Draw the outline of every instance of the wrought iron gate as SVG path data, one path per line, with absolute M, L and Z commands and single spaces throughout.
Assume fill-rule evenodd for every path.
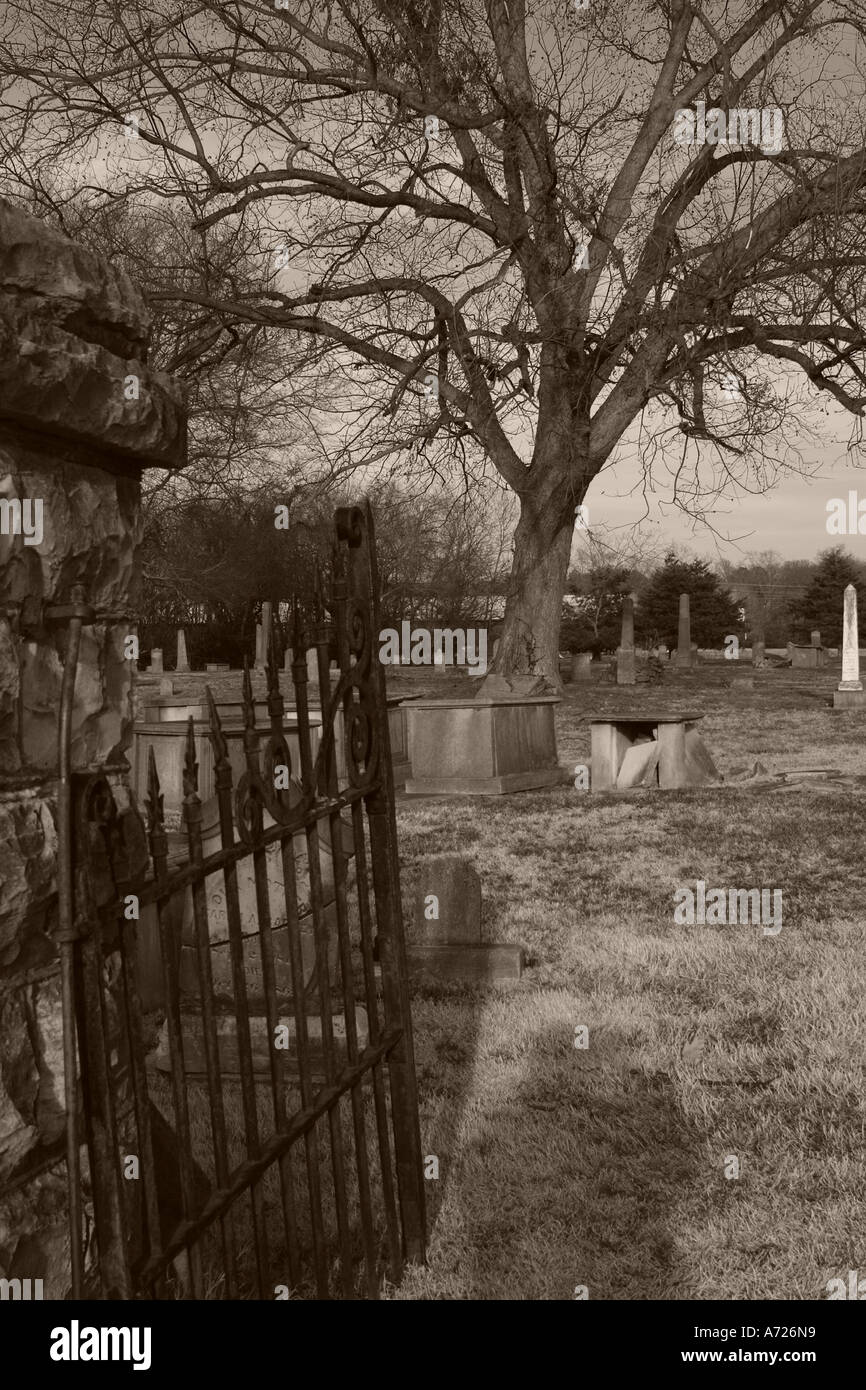
M 297 731 L 287 732 L 275 638 L 267 657 L 267 736 L 258 731 L 252 679 L 244 670 L 242 729 L 224 724 L 209 686 L 207 725 L 189 720 L 185 744 L 181 825 L 172 825 L 150 749 L 146 831 L 134 803 L 125 803 L 111 768 L 71 777 L 73 920 L 65 930 L 78 1042 L 87 1172 L 79 1174 L 76 1106 L 70 1106 L 70 1188 L 83 1193 L 84 1217 L 92 1207 L 92 1244 L 72 1201 L 73 1297 L 377 1298 L 383 1277 L 398 1281 L 405 1260 L 424 1260 L 424 1194 L 400 896 L 390 747 L 383 672 L 377 656 L 378 584 L 371 513 L 355 508 L 336 512 L 329 594 L 316 615 L 295 610 L 292 671 Z M 160 964 L 163 1008 L 151 1015 L 140 1007 L 139 942 L 152 936 Z M 316 649 L 322 714 L 319 746 L 307 692 L 307 646 Z M 214 796 L 200 796 L 199 763 L 207 752 Z M 331 690 L 328 653 L 336 642 L 340 678 Z

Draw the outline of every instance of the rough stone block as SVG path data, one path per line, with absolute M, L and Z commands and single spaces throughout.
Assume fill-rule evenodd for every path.
M 659 760 L 659 745 L 657 741 L 651 740 L 640 743 L 636 743 L 627 749 L 620 765 L 616 780 L 616 786 L 618 790 L 634 787 L 649 785 L 656 780 L 656 772 Z
M 435 984 L 443 981 L 477 983 L 488 983 L 521 978 L 523 951 L 519 945 L 509 944 L 452 944 L 422 945 L 410 942 L 407 946 L 407 962 L 410 979 L 413 984 Z

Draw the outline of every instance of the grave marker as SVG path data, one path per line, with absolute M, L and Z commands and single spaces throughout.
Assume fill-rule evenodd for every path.
M 862 708 L 866 702 L 866 695 L 859 677 L 859 645 L 857 599 L 857 591 L 853 584 L 848 584 L 844 593 L 842 664 L 842 679 L 834 694 L 834 708 Z
M 423 862 L 413 901 L 413 931 L 407 945 L 407 957 L 410 975 L 416 981 L 468 980 L 478 982 L 521 978 L 523 949 L 515 944 L 483 943 L 481 926 L 481 882 L 474 865 L 464 855 L 448 853 L 428 857 Z
M 617 651 L 616 672 L 616 685 L 634 685 L 636 681 L 634 636 L 634 604 L 631 596 L 627 596 L 623 603 L 620 647 Z
M 680 594 L 679 607 L 678 640 L 675 658 L 676 665 L 685 668 L 690 668 L 694 663 L 696 649 L 691 642 L 690 631 L 690 598 L 688 593 Z

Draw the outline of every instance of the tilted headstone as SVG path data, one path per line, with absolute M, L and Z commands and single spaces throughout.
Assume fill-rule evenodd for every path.
M 187 654 L 186 639 L 184 629 L 179 629 L 177 636 L 177 652 L 176 671 L 179 673 L 187 673 L 190 669 Z

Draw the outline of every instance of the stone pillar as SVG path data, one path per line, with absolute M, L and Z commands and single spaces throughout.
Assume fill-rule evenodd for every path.
M 314 647 L 308 650 L 306 656 L 308 683 L 318 685 L 318 658 L 316 648 Z
M 125 639 L 134 629 L 141 538 L 140 477 L 144 467 L 181 467 L 185 460 L 185 412 L 181 390 L 173 380 L 147 367 L 148 316 L 143 300 L 124 271 L 0 199 L 0 496 L 18 498 L 41 524 L 0 537 L 0 1126 L 0 1278 L 42 1277 L 44 1299 L 63 1299 L 69 1287 L 62 1018 L 57 942 L 58 715 L 68 625 L 49 619 L 49 608 L 70 604 L 73 585 L 84 585 L 83 601 L 95 610 L 95 619 L 83 627 L 72 719 L 73 770 L 111 761 L 109 776 L 121 811 L 130 803 L 120 755 L 133 739 L 130 711 L 135 662 L 124 658 Z M 106 971 L 120 972 L 116 955 L 107 949 Z
M 265 601 L 262 605 L 262 622 L 256 626 L 255 668 L 264 669 L 267 665 L 272 623 L 272 603 Z
M 163 663 L 163 651 L 160 647 L 151 650 L 151 664 L 149 670 L 150 674 L 155 674 L 162 675 L 164 670 Z
M 842 663 L 842 679 L 834 694 L 834 708 L 862 708 L 866 702 L 866 695 L 859 677 L 859 645 L 857 599 L 857 591 L 853 584 L 849 584 L 844 592 Z
M 634 685 L 636 681 L 634 637 L 634 605 L 632 597 L 628 596 L 624 601 L 622 612 L 621 641 L 617 654 L 616 681 L 618 685 Z
M 690 633 L 690 599 L 688 593 L 680 594 L 679 607 L 678 640 L 675 660 L 678 666 L 691 667 L 693 663 L 693 657 Z
M 178 629 L 177 638 L 177 648 L 176 673 L 186 673 L 190 670 L 187 653 L 185 631 L 182 629 Z

